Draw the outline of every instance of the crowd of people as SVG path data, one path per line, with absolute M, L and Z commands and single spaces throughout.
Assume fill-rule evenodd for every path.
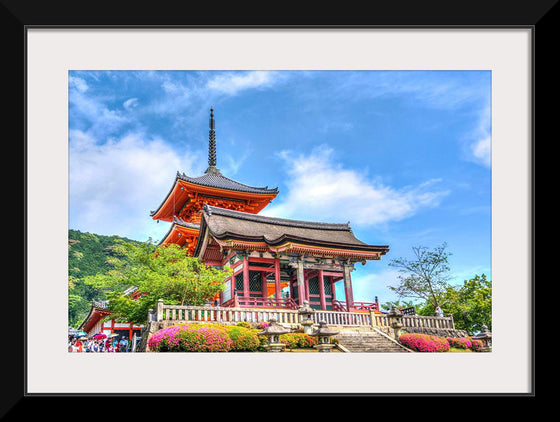
M 118 337 L 106 338 L 87 338 L 81 337 L 77 338 L 73 337 L 69 337 L 68 346 L 68 351 L 80 353 L 83 352 L 92 352 L 96 353 L 105 352 L 130 352 L 130 343 L 126 337 L 123 336 L 119 339 Z

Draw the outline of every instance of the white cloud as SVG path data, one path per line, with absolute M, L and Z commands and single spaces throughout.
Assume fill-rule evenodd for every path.
M 196 154 L 187 154 L 180 156 L 161 139 L 144 137 L 140 134 L 130 134 L 118 139 L 111 139 L 103 144 L 98 144 L 92 135 L 73 129 L 70 133 L 69 154 L 69 194 L 70 208 L 69 212 L 70 224 L 69 228 L 109 235 L 116 234 L 138 240 L 146 240 L 148 236 L 159 239 L 170 228 L 165 224 L 154 225 L 149 213 L 158 207 L 171 187 L 177 170 L 183 171 L 188 174 L 201 171 L 197 167 L 201 157 Z
M 207 82 L 207 88 L 231 95 L 234 95 L 240 91 L 252 88 L 268 87 L 276 82 L 278 74 L 276 72 L 266 71 L 251 71 L 253 72 L 237 73 L 230 73 L 220 74 Z
M 491 167 L 491 137 L 489 136 L 474 142 L 471 146 L 471 150 L 474 161 L 478 162 L 487 167 Z
M 123 127 L 126 124 L 130 122 L 130 117 L 124 115 L 117 110 L 112 110 L 100 99 L 85 92 L 89 90 L 81 78 L 73 77 L 69 87 L 70 118 L 73 122 L 74 119 L 87 121 L 89 127 L 89 131 L 98 135 L 105 134 Z
M 489 105 L 486 105 L 479 113 L 478 125 L 474 128 L 472 132 L 468 137 L 466 152 L 467 160 L 477 163 L 485 167 L 490 168 L 491 166 L 491 110 Z
M 128 110 L 129 110 L 137 106 L 138 104 L 138 99 L 136 98 L 130 98 L 123 103 L 123 107 Z
M 74 88 L 80 92 L 84 92 L 88 90 L 88 86 L 84 79 L 77 77 L 73 76 L 69 76 L 69 87 L 70 89 Z
M 311 154 L 295 156 L 290 152 L 282 152 L 281 156 L 289 166 L 287 186 L 289 190 L 283 194 L 280 202 L 272 204 L 260 213 L 280 217 L 339 222 L 350 221 L 353 225 L 368 226 L 376 226 L 393 221 L 398 221 L 412 216 L 423 208 L 435 207 L 448 192 L 434 189 L 439 180 L 430 180 L 416 186 L 410 186 L 398 189 L 387 186 L 378 181 L 369 180 L 364 173 L 351 169 L 346 169 L 335 162 L 333 150 L 323 146 L 315 150 Z

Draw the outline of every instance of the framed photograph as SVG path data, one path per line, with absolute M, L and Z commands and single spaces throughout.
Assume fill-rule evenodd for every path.
M 491 17 L 464 22 L 394 24 L 387 12 L 388 23 L 329 25 L 207 25 L 166 23 L 109 25 L 82 25 L 80 19 L 63 26 L 47 18 L 32 22 L 12 3 L 6 18 L 20 29 L 24 68 L 24 87 L 25 229 L 25 276 L 23 283 L 24 323 L 18 388 L 12 388 L 7 413 L 24 396 L 226 396 L 230 395 L 357 396 L 534 396 L 534 146 L 535 26 L 553 5 L 529 12 L 513 7 L 511 21 Z M 488 353 L 69 353 L 69 230 L 143 241 L 168 237 L 172 221 L 156 221 L 175 180 L 200 175 L 217 166 L 222 175 L 250 187 L 278 188 L 280 193 L 261 214 L 268 218 L 347 223 L 363 244 L 390 244 L 379 261 L 356 265 L 352 273 L 353 291 L 345 284 L 335 294 L 347 300 L 396 301 L 397 274 L 387 264 L 421 244 L 450 246 L 452 273 L 458 285 L 481 274 L 491 280 L 492 351 Z M 307 283 L 307 298 L 316 297 L 317 306 L 326 306 L 324 291 L 314 296 Z M 552 30 L 543 19 L 543 32 Z

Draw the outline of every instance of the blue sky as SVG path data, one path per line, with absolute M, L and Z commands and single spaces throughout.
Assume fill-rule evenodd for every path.
M 150 217 L 172 187 L 177 170 L 196 177 L 207 169 L 209 108 L 213 106 L 216 120 L 217 166 L 224 175 L 248 185 L 278 187 L 280 194 L 261 214 L 312 221 L 349 222 L 358 239 L 371 244 L 389 245 L 391 251 L 380 260 L 357 265 L 353 275 L 355 301 L 370 301 L 377 295 L 382 303 L 396 299 L 386 286 L 397 284 L 397 272 L 387 265 L 392 258 L 412 257 L 412 246 L 425 246 L 431 248 L 447 242 L 454 285 L 484 272 L 491 279 L 491 71 L 330 71 L 69 71 L 69 228 L 104 235 L 118 235 L 137 240 L 160 240 L 169 228 L 169 223 L 153 221 Z

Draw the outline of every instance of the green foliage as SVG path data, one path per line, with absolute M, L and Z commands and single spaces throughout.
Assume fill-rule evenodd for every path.
M 451 254 L 446 251 L 447 246 L 446 243 L 431 250 L 425 247 L 412 247 L 415 258 L 411 260 L 404 258 L 393 259 L 389 265 L 398 269 L 400 283 L 397 287 L 390 286 L 389 289 L 393 290 L 400 297 L 404 297 L 418 299 L 435 307 L 441 305 L 443 301 L 443 297 L 449 286 L 448 281 L 450 277 L 449 272 L 448 258 Z
M 469 334 L 473 334 L 480 330 L 485 324 L 491 332 L 492 320 L 492 285 L 491 280 L 487 280 L 486 275 L 482 274 L 482 276 L 477 275 L 473 278 L 469 280 L 465 280 L 463 286 L 457 288 L 451 287 L 446 291 L 445 300 L 444 312 L 453 315 L 456 329 L 466 330 Z
M 393 305 L 397 307 L 398 308 L 402 308 L 407 309 L 405 308 L 415 307 L 415 309 L 419 306 L 418 304 L 411 301 L 402 301 L 397 300 L 392 302 L 390 301 L 380 304 L 381 309 L 388 311 L 391 310 Z
M 229 337 L 232 341 L 231 349 L 230 350 L 234 352 L 253 352 L 258 350 L 261 344 L 257 334 L 257 330 L 250 328 L 244 327 L 237 325 L 239 326 L 231 326 L 227 328 L 227 333 Z
M 399 276 L 400 284 L 395 287 L 388 287 L 402 297 L 420 299 L 421 303 L 414 304 L 417 315 L 434 315 L 435 306 L 440 306 L 446 315 L 453 315 L 455 328 L 466 331 L 472 334 L 481 329 L 482 325 L 487 325 L 491 331 L 492 290 L 491 281 L 487 280 L 485 275 L 475 277 L 467 281 L 460 287 L 451 286 L 448 282 L 449 278 L 448 253 L 444 244 L 431 250 L 423 247 L 412 248 L 416 259 L 412 260 L 401 258 L 391 261 L 389 265 L 398 268 L 401 275 Z
M 106 300 L 107 292 L 96 288 L 92 285 L 84 282 L 85 277 L 108 272 L 111 268 L 108 261 L 113 254 L 113 248 L 117 240 L 133 241 L 117 236 L 107 236 L 85 233 L 75 230 L 69 230 L 68 237 L 68 324 L 76 328 L 87 315 L 91 307 L 92 300 Z
M 286 347 L 291 349 L 304 348 L 311 348 L 318 343 L 317 338 L 304 333 L 288 333 L 280 335 L 280 342 L 286 344 Z
M 109 308 L 120 318 L 139 324 L 145 323 L 149 309 L 155 309 L 159 298 L 163 299 L 165 304 L 174 305 L 203 305 L 223 289 L 223 280 L 231 273 L 231 269 L 220 270 L 206 265 L 197 258 L 186 256 L 185 251 L 175 244 L 157 246 L 150 242 L 140 243 L 117 240 L 112 250 L 113 253 L 109 260 L 111 269 L 103 273 L 83 278 L 87 284 L 104 291 L 109 291 Z M 143 294 L 137 301 L 123 296 L 124 291 L 133 286 Z
M 112 250 L 118 240 L 123 240 L 127 242 L 135 242 L 131 240 L 117 236 L 106 236 L 89 233 L 83 233 L 77 230 L 69 230 L 68 234 L 69 244 L 68 263 L 69 273 L 80 278 L 106 272 L 110 269 L 109 265 L 107 261 L 113 254 Z

